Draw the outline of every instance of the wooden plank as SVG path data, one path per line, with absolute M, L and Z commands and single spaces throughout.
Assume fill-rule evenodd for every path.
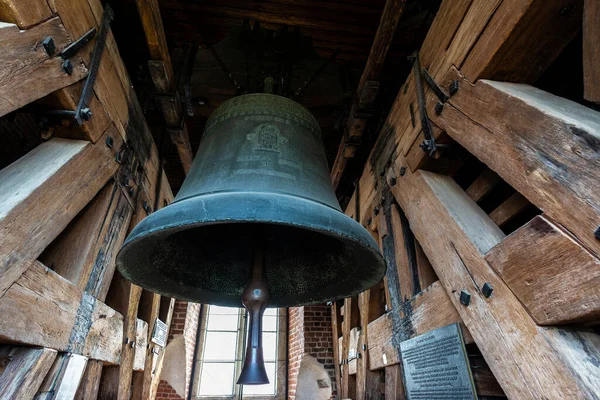
M 349 358 L 350 340 L 350 334 L 351 330 L 359 325 L 359 317 L 356 297 L 354 298 L 346 298 L 344 301 L 344 315 L 342 325 L 342 358 L 347 360 Z M 349 364 L 342 365 L 341 386 L 341 391 L 340 391 L 342 398 L 354 398 L 356 394 L 356 380 L 354 376 L 350 374 Z
M 482 355 L 469 355 L 469 361 L 472 374 L 478 396 L 505 397 L 505 394 L 484 359 Z
M 172 142 L 175 146 L 177 150 L 179 156 L 180 162 L 183 168 L 185 174 L 187 174 L 192 167 L 193 159 L 193 154 L 186 125 L 184 125 L 183 129 L 168 129 L 169 134 Z
M 148 339 L 148 323 L 138 318 L 136 321 L 135 346 L 133 369 L 135 371 L 143 371 L 145 367 L 146 355 L 147 351 Z
M 144 381 L 144 399 L 155 399 L 157 391 L 160 380 L 164 357 L 164 348 L 160 348 L 159 346 L 154 346 L 158 348 L 158 357 L 156 360 L 155 368 L 152 368 L 152 377 L 149 387 Z M 161 321 L 164 315 L 164 321 L 169 328 L 170 329 L 173 314 L 175 299 L 164 298 L 164 300 L 168 300 L 168 307 L 163 307 L 163 304 L 161 302 Z M 167 334 L 168 337 L 168 331 Z
M 71 220 L 96 194 L 117 170 L 118 164 L 115 160 L 115 154 L 121 145 L 121 140 L 114 130 L 109 130 L 104 135 L 113 137 L 114 145 L 111 149 L 102 141 L 94 145 L 87 142 L 62 139 L 53 139 L 40 145 L 17 161 L 0 171 L 0 228 L 4 234 L 0 236 L 0 298 L 10 286 L 41 253 L 44 249 L 67 225 Z
M 368 326 L 371 318 L 375 319 L 378 315 L 374 315 L 373 304 L 379 302 L 378 294 L 380 289 L 377 287 L 367 290 L 359 294 L 358 301 L 360 316 L 361 333 L 359 339 L 358 348 L 357 352 L 361 355 L 357 360 L 356 393 L 356 399 L 383 399 L 383 395 L 379 389 L 381 384 L 383 383 L 381 375 L 378 371 L 371 371 L 369 368 L 369 361 L 370 353 L 364 349 L 368 349 L 370 332 L 369 334 Z
M 367 110 L 371 108 L 378 92 L 379 85 L 378 81 L 391 43 L 397 28 L 398 22 L 403 13 L 407 0 L 387 0 L 383 9 L 381 17 L 366 64 L 358 84 L 354 98 L 354 102 L 346 125 L 347 135 L 355 141 L 361 138 L 368 119 L 355 117 L 358 111 Z M 334 188 L 338 185 L 343 175 L 348 159 L 354 156 L 356 145 L 346 140 L 346 135 L 343 135 L 338 152 L 332 168 L 331 175 Z
M 132 393 L 132 399 L 144 399 L 143 394 L 145 389 L 150 387 L 155 371 L 155 363 L 158 358 L 158 356 L 155 351 L 155 345 L 150 342 L 152 333 L 156 319 L 160 317 L 161 296 L 157 294 L 153 294 L 147 291 L 143 291 L 139 309 L 138 310 L 138 317 L 139 317 L 148 322 L 147 344 L 148 344 L 144 361 L 144 372 L 141 378 L 136 378 L 135 373 L 134 375 Z M 145 302 L 144 299 L 147 295 L 151 295 L 151 302 L 150 307 L 144 307 Z
M 11 399 L 28 400 L 33 399 L 45 376 L 50 369 L 57 355 L 56 350 L 43 348 L 24 348 L 18 347 L 10 349 L 4 348 L 0 350 L 8 355 L 10 361 L 6 368 L 0 377 L 0 398 L 5 399 Z
M 173 83 L 170 79 L 171 78 L 167 71 L 167 66 L 166 68 L 165 62 L 157 60 L 149 60 L 148 63 L 149 72 L 152 80 L 156 89 L 160 93 L 168 93 L 172 87 Z
M 590 375 L 599 372 L 600 342 L 597 335 L 584 338 L 577 342 L 572 339 L 563 339 L 565 345 L 559 349 L 549 341 L 565 331 L 560 329 L 539 327 L 523 307 L 518 299 L 485 260 L 484 254 L 506 237 L 489 218 L 451 178 L 424 171 L 407 172 L 391 190 L 399 204 L 405 211 L 414 233 L 422 245 L 454 306 L 470 332 L 497 379 L 509 398 L 543 398 L 552 399 L 597 397 L 600 383 L 589 380 Z M 479 291 L 484 282 L 491 284 L 494 289 L 494 295 L 488 299 Z M 459 299 L 462 289 L 471 293 L 470 306 L 462 305 Z M 403 160 L 396 160 L 395 168 L 399 168 Z M 582 353 L 588 354 L 582 359 Z
M 501 181 L 500 177 L 495 172 L 490 169 L 486 168 L 484 172 L 482 172 L 468 188 L 465 192 L 476 202 L 478 202 L 487 196 L 493 188 Z
M 597 290 L 600 284 L 600 260 L 591 254 L 562 229 L 542 215 L 535 218 L 502 241 L 486 254 L 486 259 L 512 291 L 525 306 L 539 325 L 554 325 L 586 321 L 597 321 L 600 316 L 600 294 Z
M 598 67 L 600 64 L 600 44 L 597 39 L 600 35 L 600 5 L 597 1 L 591 0 L 584 0 L 583 27 L 583 59 L 584 81 L 584 99 L 598 103 L 600 102 L 600 71 Z
M 45 377 L 34 400 L 73 399 L 75 395 L 85 370 L 88 358 L 80 355 L 74 354 L 61 353 L 56 358 L 52 367 Z
M 77 400 L 94 400 L 97 398 L 99 389 L 103 365 L 101 361 L 93 360 L 89 360 L 74 399 Z
M 435 117 L 434 121 L 459 143 L 497 173 L 508 183 L 547 215 L 565 227 L 596 255 L 600 254 L 600 243 L 593 233 L 600 224 L 600 182 L 597 178 L 600 160 L 597 155 L 600 138 L 600 113 L 565 99 L 557 97 L 530 86 L 481 80 L 474 86 L 462 78 L 454 68 L 444 79 L 444 85 L 453 80 L 460 80 L 460 88 L 439 117 Z M 429 106 L 434 107 L 431 99 Z
M 125 239 L 133 211 L 128 199 L 118 183 L 111 180 L 77 216 L 57 238 L 44 251 L 39 259 L 59 274 L 100 300 L 104 300 L 114 273 L 116 255 Z
M 415 240 L 415 245 L 417 265 L 419 279 L 421 288 L 427 288 L 435 282 L 439 280 L 429 260 L 423 251 L 421 246 L 417 240 Z
M 52 12 L 46 0 L 0 0 L 0 20 L 18 25 L 20 29 L 26 29 L 43 21 L 51 17 L 52 16 Z
M 53 18 L 30 29 L 21 31 L 16 25 L 0 22 L 0 46 L 3 50 L 0 54 L 0 117 L 7 114 L 57 90 L 70 85 L 82 79 L 87 75 L 87 70 L 78 56 L 72 58 L 73 70 L 71 76 L 62 70 L 62 60 L 58 55 L 63 48 L 70 44 L 70 40 L 59 18 Z M 41 42 L 48 37 L 52 38 L 56 49 L 52 55 L 47 54 Z
M 491 212 L 489 215 L 492 221 L 500 227 L 504 226 L 507 223 L 511 220 L 531 204 L 527 199 L 520 194 L 521 193 L 516 192 Z
M 342 316 L 341 316 L 339 304 L 337 302 L 333 302 L 331 306 L 332 338 L 333 360 L 335 371 L 335 378 L 336 390 L 338 394 L 340 394 L 341 388 L 341 372 L 340 368 L 341 360 L 339 343 L 339 339 L 341 335 L 341 322 Z
M 400 364 L 394 364 L 396 365 L 387 366 L 385 369 L 385 388 L 384 399 L 395 399 L 402 400 L 406 398 L 405 396 L 402 373 L 402 369 Z
M 0 327 L 0 339 L 23 344 L 45 347 L 81 355 L 113 364 L 120 363 L 121 353 L 123 317 L 117 312 L 78 288 L 73 284 L 47 268 L 36 260 L 9 289 L 0 300 L 0 313 L 4 319 Z M 13 311 L 19 309 L 19 314 Z
M 461 322 L 460 316 L 452 304 L 442 285 L 438 281 L 412 298 L 402 306 L 403 311 L 394 311 L 400 314 L 400 323 L 398 328 L 394 329 L 393 312 L 389 312 L 375 320 L 369 324 L 369 369 L 374 370 L 398 363 L 401 361 L 399 350 L 390 338 L 396 335 L 400 335 L 402 341 L 457 322 Z M 462 323 L 461 325 L 466 343 L 473 343 L 473 338 Z
M 174 82 L 174 74 L 163 26 L 158 1 L 156 0 L 136 0 L 136 5 L 143 27 L 151 59 L 161 61 L 164 67 L 166 81 L 171 83 L 164 92 L 170 91 L 172 83 Z

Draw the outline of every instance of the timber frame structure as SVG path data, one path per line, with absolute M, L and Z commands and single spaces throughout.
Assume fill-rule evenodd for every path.
M 600 111 L 600 1 L 592 0 L 442 0 L 402 82 L 380 124 L 374 123 L 372 111 L 383 90 L 384 66 L 409 0 L 386 0 L 358 85 L 351 89 L 331 163 L 331 181 L 348 214 L 369 230 L 379 243 L 388 268 L 382 283 L 354 297 L 331 303 L 332 345 L 338 399 L 406 399 L 400 348 L 401 342 L 449 324 L 460 323 L 479 398 L 544 399 L 600 399 Z M 157 319 L 170 327 L 176 300 L 152 293 L 125 280 L 115 269 L 115 256 L 130 230 L 150 213 L 171 203 L 175 187 L 166 176 L 165 143 L 158 143 L 148 123 L 149 114 L 134 88 L 111 28 L 101 37 L 103 17 L 112 3 L 98 0 L 0 0 L 0 142 L 5 149 L 0 167 L 0 399 L 155 399 L 160 377 L 165 347 L 151 341 Z M 173 62 L 157 0 L 134 0 L 150 57 L 146 61 L 165 136 L 176 153 L 178 171 L 188 174 L 193 158 L 192 126 L 186 119 L 184 104 L 193 107 L 180 95 L 181 66 L 193 69 L 195 50 Z M 582 39 L 582 99 L 567 98 L 535 87 L 545 72 L 577 37 Z M 7 120 L 36 132 L 36 140 L 29 144 L 3 123 Z M 72 116 L 85 92 L 89 114 L 80 125 Z M 16 114 L 20 109 L 41 117 L 42 127 Z M 288 16 L 266 22 L 280 25 L 299 20 Z M 372 144 L 367 139 L 370 124 L 378 127 Z M 177 0 L 168 3 L 180 16 Z M 83 46 L 64 52 L 80 39 Z M 227 19 L 240 16 L 228 9 Z M 301 22 L 316 31 L 309 19 Z

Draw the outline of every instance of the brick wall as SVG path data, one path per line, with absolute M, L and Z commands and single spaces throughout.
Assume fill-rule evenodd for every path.
M 318 305 L 290 308 L 288 316 L 289 322 L 288 373 L 288 396 L 289 400 L 295 400 L 296 380 L 299 368 L 303 355 L 307 353 L 316 358 L 324 367 L 330 375 L 332 382 L 332 391 L 334 396 L 336 395 L 335 378 L 335 368 L 333 358 L 333 347 L 331 327 L 331 315 L 330 306 L 322 305 Z
M 191 303 L 177 300 L 174 306 L 174 310 L 169 332 L 168 344 L 172 341 L 175 336 L 184 335 L 185 349 L 185 371 L 182 371 L 186 376 L 185 395 L 187 398 L 193 362 L 194 350 L 196 343 L 196 336 L 199 322 L 198 318 L 201 305 L 196 303 Z M 164 400 L 181 399 L 167 381 L 161 380 L 159 386 L 157 393 L 156 400 Z

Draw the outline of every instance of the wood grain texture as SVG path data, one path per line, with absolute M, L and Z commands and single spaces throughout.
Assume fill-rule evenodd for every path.
M 4 346 L 0 350 L 2 353 L 7 355 L 10 360 L 4 371 L 0 377 L 0 398 L 5 399 L 19 399 L 28 400 L 33 399 L 45 376 L 50 369 L 57 355 L 56 350 L 41 348 L 28 348 L 20 347 L 10 348 Z
M 475 86 L 464 80 L 456 70 L 451 70 L 444 80 L 444 84 L 456 79 L 460 80 L 460 90 L 452 98 L 442 114 L 434 119 L 449 135 L 498 174 L 508 183 L 552 219 L 561 224 L 595 254 L 600 254 L 600 241 L 593 235 L 600 224 L 600 183 L 597 172 L 600 167 L 598 152 L 600 148 L 600 113 L 568 100 L 557 97 L 530 86 L 480 80 Z M 433 98 L 428 103 L 428 107 L 433 107 Z
M 357 359 L 356 392 L 356 398 L 361 398 L 375 400 L 383 400 L 383 395 L 380 391 L 380 385 L 384 383 L 380 371 L 371 371 L 369 367 L 369 361 L 370 353 L 363 349 L 368 349 L 369 341 L 369 335 L 368 326 L 371 319 L 377 318 L 379 313 L 375 314 L 373 305 L 379 303 L 378 294 L 380 289 L 377 287 L 367 290 L 359 294 L 358 301 L 360 316 L 361 332 L 358 345 L 357 352 L 362 355 Z
M 123 316 L 119 313 L 82 291 L 73 284 L 36 261 L 21 276 L 8 290 L 0 300 L 0 312 L 5 320 L 0 326 L 0 338 L 13 342 L 50 348 L 82 355 L 90 358 L 104 361 L 109 364 L 120 363 L 121 355 Z M 13 311 L 20 310 L 19 314 Z
M 385 388 L 384 399 L 394 399 L 403 400 L 406 398 L 405 396 L 403 380 L 402 375 L 402 368 L 400 364 L 397 364 L 385 367 Z
M 530 205 L 529 201 L 518 192 L 513 194 L 490 213 L 489 215 L 492 221 L 496 223 L 499 227 L 503 226 L 515 217 L 526 208 Z
M 597 398 L 599 383 L 588 380 L 589 374 L 598 369 L 597 356 L 598 349 L 593 341 L 586 341 L 588 358 L 564 361 L 570 356 L 560 353 L 549 341 L 551 336 L 560 334 L 561 330 L 540 328 L 529 315 L 518 299 L 485 260 L 484 254 L 504 239 L 504 234 L 451 178 L 423 171 L 409 172 L 391 189 L 399 204 L 405 211 L 413 231 L 429 258 L 447 293 L 506 394 L 510 398 L 529 399 Z M 494 295 L 488 299 L 479 290 L 485 281 L 494 287 Z M 461 290 L 468 290 L 471 295 L 470 305 L 466 308 L 459 300 Z M 396 161 L 395 168 L 399 168 L 403 160 Z M 430 221 L 436 221 L 434 229 Z
M 0 46 L 3 50 L 0 54 L 0 117 L 7 114 L 57 90 L 70 85 L 84 78 L 87 74 L 87 70 L 79 57 L 74 57 L 71 61 L 73 65 L 73 72 L 70 76 L 62 70 L 62 60 L 57 54 L 71 42 L 59 18 L 53 18 L 47 21 L 27 30 L 21 31 L 16 25 L 0 22 Z M 54 42 L 56 49 L 52 55 L 48 55 L 42 45 L 42 40 L 47 37 L 51 37 Z
M 152 380 L 149 386 L 144 385 L 144 399 L 148 398 L 153 399 L 155 398 L 160 380 L 160 377 L 163 365 L 164 355 L 165 354 L 164 349 L 160 348 L 159 347 L 158 352 L 159 352 L 156 364 L 155 370 L 153 370 Z M 161 320 L 163 319 L 162 316 L 164 311 L 164 321 L 168 327 L 170 327 L 172 319 L 175 301 L 175 298 L 163 298 L 163 300 L 167 300 L 163 303 L 161 300 Z M 164 307 L 167 303 L 168 307 Z M 168 337 L 168 331 L 167 334 Z
M 162 22 L 159 5 L 157 0 L 136 0 L 136 5 L 143 27 L 151 59 L 163 62 L 165 74 L 165 80 L 172 84 L 174 81 L 174 74 L 173 69 Z M 171 87 L 170 84 L 164 92 L 170 91 Z
M 583 59 L 584 81 L 584 98 L 589 101 L 600 103 L 600 70 L 598 67 L 600 64 L 600 44 L 598 40 L 600 36 L 600 2 L 593 0 L 584 0 L 583 25 Z
M 350 337 L 351 330 L 359 325 L 359 315 L 358 311 L 357 298 L 346 298 L 344 301 L 344 310 L 342 326 L 342 359 L 349 359 L 349 349 L 351 348 Z M 356 377 L 350 374 L 350 367 L 348 363 L 341 366 L 341 391 L 340 391 L 342 398 L 354 398 L 356 395 Z
M 20 29 L 26 29 L 43 21 L 51 17 L 52 16 L 52 12 L 46 0 L 0 0 L 0 20 L 18 25 Z
M 118 164 L 115 160 L 115 154 L 121 143 L 120 136 L 110 129 L 105 135 L 114 137 L 114 148 L 108 148 L 103 141 L 94 145 L 87 142 L 62 139 L 53 139 L 40 145 L 17 161 L 0 171 L 0 228 L 4 232 L 0 237 L 0 298 L 9 287 L 42 252 L 47 245 L 63 230 L 72 219 L 96 194 L 117 170 Z
M 340 345 L 339 347 L 341 332 L 341 325 L 342 317 L 340 311 L 339 303 L 334 301 L 331 307 L 332 338 L 333 360 L 335 370 L 335 374 L 336 388 L 339 394 L 341 390 L 341 369 L 340 371 L 341 358 Z
M 97 398 L 99 389 L 103 365 L 101 361 L 93 360 L 88 360 L 87 365 L 74 399 L 77 400 L 94 400 Z
M 392 311 L 385 314 L 369 324 L 369 339 L 370 369 L 373 370 L 399 363 L 401 359 L 399 352 L 392 343 L 391 337 L 395 334 L 399 334 L 398 329 L 404 329 L 403 336 L 406 340 L 425 333 L 454 323 L 461 322 L 460 316 L 454 307 L 440 282 L 435 282 L 425 290 L 412 298 L 401 307 L 401 311 Z M 401 321 L 400 328 L 394 330 L 391 312 L 396 312 L 400 314 Z M 465 326 L 461 323 L 464 338 L 466 343 L 473 343 L 473 339 Z
M 543 216 L 536 217 L 489 251 L 485 258 L 525 306 L 539 325 L 554 325 L 586 321 L 597 321 L 600 316 L 600 260 L 591 254 L 569 235 L 556 225 Z
M 466 193 L 476 202 L 478 202 L 485 198 L 485 197 L 501 180 L 499 176 L 495 172 L 490 169 L 486 168 L 484 172 L 476 178 L 474 182 L 467 188 Z
M 145 367 L 145 363 L 147 355 L 147 349 L 149 333 L 148 330 L 149 327 L 147 322 L 142 320 L 138 318 L 136 322 L 135 345 L 133 368 L 134 371 L 143 371 Z
M 56 358 L 50 370 L 46 375 L 34 400 L 73 399 L 75 395 L 85 370 L 88 358 L 80 355 L 64 353 L 60 353 Z

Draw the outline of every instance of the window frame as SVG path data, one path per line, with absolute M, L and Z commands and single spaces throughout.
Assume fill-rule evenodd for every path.
M 192 389 L 192 399 L 197 400 L 284 400 L 287 383 L 286 367 L 287 359 L 287 308 L 278 308 L 277 341 L 277 345 L 275 366 L 276 370 L 276 394 L 272 395 L 243 395 L 240 389 L 241 385 L 237 385 L 233 382 L 233 395 L 229 396 L 200 396 L 199 393 L 202 368 L 204 363 L 203 358 L 204 346 L 207 334 L 208 319 L 210 306 L 202 305 L 201 319 L 198 325 L 200 332 L 196 351 L 197 355 L 194 361 L 195 367 Z M 244 342 L 246 334 L 246 321 L 247 315 L 243 307 L 238 314 L 238 329 L 236 361 L 234 363 L 234 380 L 237 379 L 242 367 L 242 360 L 245 353 Z

